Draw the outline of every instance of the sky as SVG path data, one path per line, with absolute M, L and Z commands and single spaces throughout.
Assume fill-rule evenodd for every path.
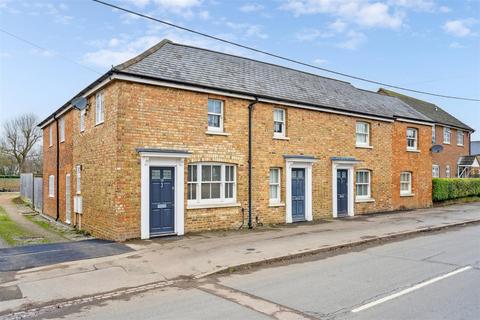
M 106 0 L 112 3 L 187 27 L 243 44 L 322 67 L 382 82 L 429 92 L 480 99 L 480 0 L 451 1 L 435 0 L 316 0 L 231 1 L 209 0 Z M 114 65 L 121 63 L 166 38 L 176 42 L 193 45 L 279 64 L 350 82 L 356 87 L 376 91 L 379 86 L 336 76 L 322 71 L 299 66 L 185 32 L 115 10 L 87 0 L 0 0 L 0 122 L 27 112 L 33 112 L 42 120 Z M 405 93 L 436 104 L 477 130 L 472 139 L 480 140 L 480 103 Z M 13 38 L 11 34 L 28 42 Z

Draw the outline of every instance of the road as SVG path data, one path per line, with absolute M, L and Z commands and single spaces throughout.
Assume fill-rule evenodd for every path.
M 376 246 L 347 250 L 326 256 L 311 257 L 306 260 L 260 268 L 248 272 L 184 283 L 138 294 L 95 303 L 85 306 L 62 309 L 42 316 L 49 319 L 245 319 L 460 319 L 478 319 L 480 312 L 480 225 L 473 225 Z

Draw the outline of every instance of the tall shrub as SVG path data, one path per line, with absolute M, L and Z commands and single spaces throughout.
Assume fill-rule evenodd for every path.
M 434 178 L 432 181 L 432 197 L 433 201 L 441 201 L 471 196 L 480 196 L 480 178 L 471 179 L 449 178 Z

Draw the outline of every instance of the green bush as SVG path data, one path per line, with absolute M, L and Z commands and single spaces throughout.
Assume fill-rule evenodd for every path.
M 432 195 L 433 201 L 441 201 L 454 199 L 472 196 L 480 196 L 480 178 L 471 179 L 449 178 L 434 178 L 432 181 L 433 184 L 432 189 Z

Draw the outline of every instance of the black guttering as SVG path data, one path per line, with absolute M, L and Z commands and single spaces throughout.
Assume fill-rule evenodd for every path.
M 54 120 L 56 125 L 56 175 L 55 179 L 56 185 L 56 217 L 55 221 L 58 221 L 60 217 L 59 202 L 59 174 L 60 166 L 59 162 L 60 158 L 59 145 L 59 126 L 58 119 L 55 114 L 54 116 Z
M 77 98 L 81 96 L 88 91 L 109 77 L 113 74 L 112 70 L 110 70 L 104 74 L 100 77 L 98 78 L 72 98 L 46 118 L 37 125 L 38 127 L 42 127 L 44 125 L 52 119 L 54 119 L 54 117 L 62 112 L 69 107 L 72 101 Z
M 255 101 L 250 103 L 248 106 L 248 228 L 252 230 L 252 122 L 253 112 L 254 106 L 258 103 L 258 99 L 259 98 L 255 97 Z M 243 220 L 242 223 L 243 225 Z

